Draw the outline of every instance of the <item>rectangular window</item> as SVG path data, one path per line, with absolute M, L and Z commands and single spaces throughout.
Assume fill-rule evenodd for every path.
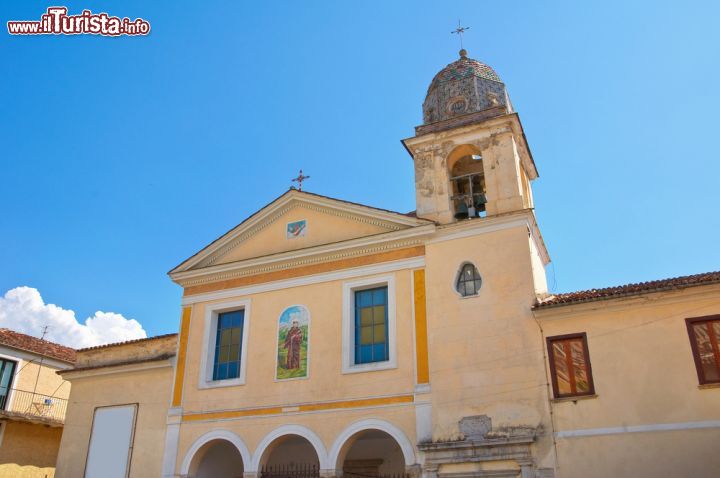
M 547 343 L 553 388 L 555 398 L 560 398 L 595 394 L 587 342 L 586 333 L 547 337 Z
M 354 291 L 355 317 L 355 364 L 361 364 L 386 361 L 389 359 L 388 320 L 388 287 L 383 287 Z
M 244 318 L 244 310 L 235 310 L 237 311 L 225 312 L 218 314 L 213 373 L 213 380 L 219 380 L 234 379 L 240 377 Z
M 16 366 L 16 362 L 4 359 L 0 359 L 0 410 L 5 410 L 8 405 L 8 400 L 9 398 Z
M 686 320 L 688 330 L 695 363 L 700 384 L 720 383 L 720 316 L 695 318 Z

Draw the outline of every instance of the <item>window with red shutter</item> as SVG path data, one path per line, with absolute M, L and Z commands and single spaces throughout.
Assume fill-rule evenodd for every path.
M 710 316 L 697 318 L 687 319 L 686 322 L 699 381 L 702 384 L 720 383 L 720 316 Z
M 563 398 L 576 396 L 595 395 L 587 342 L 587 337 L 585 333 L 547 337 L 547 343 L 553 390 L 555 398 Z

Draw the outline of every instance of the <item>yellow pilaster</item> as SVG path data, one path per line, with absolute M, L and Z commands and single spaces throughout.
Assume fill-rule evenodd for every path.
M 183 385 L 184 379 L 187 347 L 191 312 L 191 307 L 185 307 L 183 310 L 182 316 L 178 349 L 176 371 L 174 383 L 174 387 L 172 401 L 172 407 L 180 407 L 182 400 Z
M 413 270 L 414 298 L 415 322 L 416 357 L 417 371 L 417 384 L 429 384 L 429 370 L 428 347 L 426 305 L 425 280 L 425 269 Z

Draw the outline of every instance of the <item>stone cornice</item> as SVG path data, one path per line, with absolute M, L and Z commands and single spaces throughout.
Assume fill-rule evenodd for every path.
M 172 278 L 183 287 L 194 286 L 212 282 L 255 275 L 264 273 L 345 259 L 355 257 L 380 253 L 424 244 L 423 236 L 431 234 L 434 230 L 434 225 L 419 227 L 423 231 L 405 230 L 415 234 L 402 234 L 400 238 L 384 241 L 377 238 L 370 240 L 366 238 L 335 244 L 331 247 L 325 246 L 287 253 L 282 253 L 262 258 L 251 259 L 204 270 L 197 270 L 190 274 Z
M 516 138 L 521 160 L 530 179 L 535 180 L 539 175 L 527 141 L 518 113 L 510 113 L 500 116 L 496 116 L 492 118 L 446 130 L 432 132 L 401 140 L 412 157 L 425 152 L 434 151 L 443 156 L 447 155 L 454 146 L 465 144 L 474 144 L 481 149 L 485 149 L 486 145 L 482 143 L 502 134 L 512 134 Z M 483 138 L 478 140 L 478 136 Z
M 467 220 L 437 227 L 437 232 L 428 242 L 439 242 L 461 237 L 465 237 L 482 234 L 514 227 L 519 227 L 523 226 L 527 227 L 529 235 L 534 242 L 545 266 L 551 261 L 535 217 L 533 209 L 524 209 L 524 210 L 478 219 Z

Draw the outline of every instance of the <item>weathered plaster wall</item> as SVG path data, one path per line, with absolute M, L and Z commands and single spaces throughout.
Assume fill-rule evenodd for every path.
M 526 227 L 517 227 L 483 235 L 427 244 L 426 263 L 430 380 L 432 389 L 433 439 L 442 441 L 460 438 L 458 421 L 465 416 L 486 415 L 491 418 L 494 430 L 510 427 L 526 427 L 537 428 L 542 432 L 537 442 L 535 461 L 544 466 L 552 466 L 552 441 L 548 433 L 549 419 L 540 335 L 538 327 L 529 309 L 535 300 L 535 287 L 532 272 L 531 248 Z M 466 260 L 475 264 L 484 281 L 478 296 L 461 298 L 453 288 L 458 269 Z
M 469 145 L 478 150 L 483 158 L 487 200 L 486 209 L 488 216 L 521 210 L 531 204 L 529 184 L 524 191 L 521 169 L 522 154 L 529 154 L 519 146 L 520 139 L 510 117 L 495 119 L 476 125 L 421 136 L 405 140 L 413 155 L 415 167 L 416 206 L 418 216 L 444 224 L 453 222 L 454 212 L 450 198 L 451 194 L 449 181 L 448 160 L 456 148 Z M 534 172 L 530 177 L 535 177 Z
M 78 368 L 115 364 L 152 359 L 163 356 L 174 355 L 177 347 L 177 340 L 176 336 L 161 336 L 161 337 L 114 345 L 109 347 L 104 346 L 82 350 L 78 352 L 75 367 Z
M 74 478 L 83 476 L 95 407 L 137 403 L 138 407 L 133 451 L 129 477 L 134 478 L 157 477 L 161 475 L 161 464 L 163 455 L 166 429 L 167 412 L 170 398 L 172 378 L 172 366 L 168 362 L 164 367 L 127 373 L 118 373 L 72 378 L 72 388 L 66 421 L 58 458 L 56 476 L 60 478 Z
M 561 476 L 601 477 L 606 476 L 682 476 L 705 477 L 716 476 L 720 463 L 717 445 L 720 441 L 720 408 L 720 388 L 705 388 L 699 386 L 685 322 L 686 318 L 720 313 L 720 286 L 709 286 L 681 291 L 650 294 L 640 297 L 561 307 L 538 312 L 545 336 L 586 332 L 597 397 L 553 402 L 555 431 L 561 434 L 582 430 L 606 434 L 598 436 L 560 436 L 557 441 Z M 649 428 L 646 432 L 622 433 L 616 429 L 636 426 Z M 663 424 L 673 426 L 676 430 L 652 431 L 652 427 Z M 689 430 L 687 423 L 703 424 L 709 428 Z
M 6 421 L 0 448 L 0 477 L 15 478 L 53 478 L 55 471 L 55 465 L 63 429 L 61 428 L 14 421 Z
M 7 347 L 0 346 L 0 356 L 9 359 L 14 360 L 18 362 L 12 384 L 12 388 L 30 392 L 34 390 L 39 394 L 52 395 L 61 398 L 67 398 L 70 390 L 70 384 L 65 382 L 55 371 L 70 367 L 70 364 L 67 364 L 26 352 L 20 351 Z

